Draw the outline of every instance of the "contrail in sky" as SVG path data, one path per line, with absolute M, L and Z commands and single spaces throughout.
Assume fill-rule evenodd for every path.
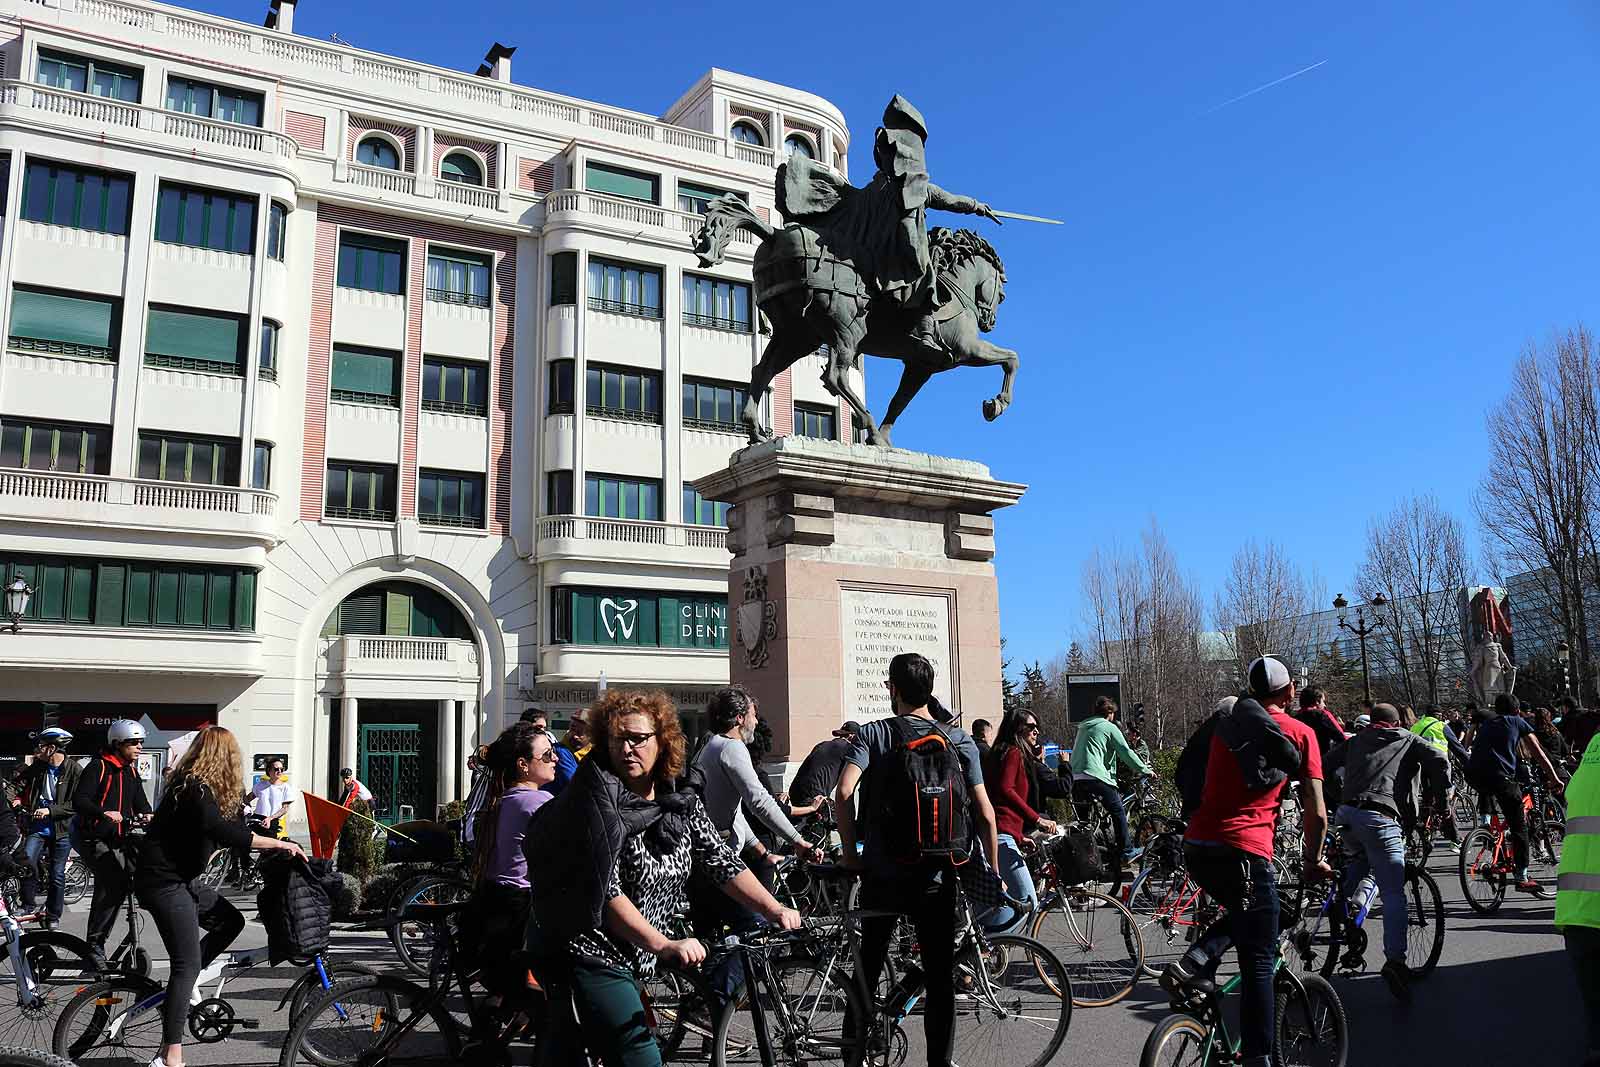
M 1252 89 L 1242 94 L 1224 102 L 1208 110 L 1204 114 L 1209 115 L 1259 93 L 1305 74 L 1327 63 L 1327 60 L 1322 60 L 1301 69 Z

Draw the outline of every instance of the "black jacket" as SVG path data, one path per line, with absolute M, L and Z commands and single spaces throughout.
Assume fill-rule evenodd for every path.
M 83 769 L 76 759 L 68 756 L 61 766 L 54 801 L 46 806 L 43 802 L 44 781 L 49 765 L 44 761 L 36 760 L 19 771 L 16 778 L 21 805 L 18 820 L 23 835 L 32 831 L 32 812 L 41 806 L 49 807 L 55 835 L 63 840 L 69 832 L 69 824 L 75 812 L 75 797 Z
M 1403 812 L 1409 813 L 1412 785 L 1419 771 L 1424 775 L 1428 794 L 1434 800 L 1437 810 L 1443 811 L 1449 779 L 1448 760 L 1419 735 L 1397 728 L 1375 726 L 1359 732 L 1347 742 L 1334 748 L 1329 754 L 1324 769 L 1325 778 L 1335 769 L 1343 768 L 1344 778 L 1341 802 L 1357 808 L 1365 806 L 1399 818 Z
M 137 885 L 151 887 L 189 882 L 201 873 L 213 851 L 220 847 L 248 849 L 253 837 L 241 820 L 223 815 L 209 788 L 202 782 L 186 774 L 170 783 L 145 837 L 137 870 Z
M 107 754 L 95 758 L 83 769 L 74 796 L 74 809 L 78 817 L 80 835 L 86 840 L 113 843 L 121 838 L 126 831 L 132 816 L 150 814 L 151 808 L 142 783 L 138 778 L 132 765 L 123 765 L 117 757 Z M 105 818 L 105 814 L 112 811 L 121 812 L 124 820 L 120 826 Z

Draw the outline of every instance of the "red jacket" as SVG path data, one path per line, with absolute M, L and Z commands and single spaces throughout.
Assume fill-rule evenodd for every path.
M 1006 751 L 998 766 L 998 778 L 990 792 L 990 798 L 996 814 L 997 831 L 1001 834 L 1008 834 L 1018 841 L 1037 824 L 1040 814 L 1028 804 L 1029 781 L 1023 751 L 1014 745 Z

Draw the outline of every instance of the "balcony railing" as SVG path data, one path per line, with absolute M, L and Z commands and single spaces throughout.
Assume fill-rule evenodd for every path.
M 474 293 L 445 288 L 427 287 L 425 291 L 425 297 L 429 301 L 485 308 L 489 307 L 489 297 L 487 293 Z
M 389 192 L 408 194 L 414 194 L 416 189 L 416 175 L 406 172 L 352 163 L 349 167 L 350 180 L 352 183 Z
M 242 376 L 243 372 L 237 362 L 178 356 L 147 352 L 144 361 L 146 366 L 159 367 L 236 377 Z
M 45 354 L 106 361 L 116 361 L 116 352 L 108 347 L 92 346 L 71 342 L 43 339 L 14 335 L 9 335 L 8 346 L 13 349 Z
M 435 186 L 435 194 L 436 198 L 447 202 L 491 210 L 498 210 L 500 205 L 500 193 L 495 189 L 444 180 L 439 180 Z
M 653 319 L 662 319 L 661 307 L 608 299 L 594 296 L 589 296 L 588 301 L 589 310 Z
M 684 312 L 683 317 L 685 324 L 713 330 L 747 334 L 751 332 L 751 320 L 689 312 Z
M 406 637 L 359 637 L 357 641 L 357 659 L 402 659 L 432 661 L 444 661 L 448 659 L 449 639 L 410 638 Z
M 351 676 L 370 675 L 380 677 L 404 676 L 407 680 L 424 686 L 428 683 L 471 683 L 479 677 L 478 651 L 473 642 L 465 639 L 367 635 L 347 635 L 328 639 L 322 647 L 326 673 L 331 676 Z
M 0 516 L 48 521 L 72 521 L 105 525 L 153 526 L 240 534 L 270 539 L 271 521 L 275 515 L 277 496 L 270 492 L 226 486 L 213 486 L 19 469 L 0 469 Z
M 558 190 L 547 195 L 545 199 L 547 219 L 564 214 L 578 213 L 635 226 L 647 226 L 673 230 L 685 234 L 696 234 L 705 222 L 704 216 L 693 212 L 683 212 L 623 198 L 612 197 L 581 190 Z M 757 237 L 743 230 L 737 230 L 733 239 L 737 244 L 756 244 Z
M 588 541 L 624 545 L 675 547 L 726 551 L 726 528 L 719 527 L 634 520 L 555 515 L 539 518 L 538 535 L 539 541 L 556 540 Z

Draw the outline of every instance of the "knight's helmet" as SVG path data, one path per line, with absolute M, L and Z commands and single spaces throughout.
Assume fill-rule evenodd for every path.
M 883 128 L 891 130 L 908 130 L 916 133 L 925 142 L 928 135 L 925 122 L 919 110 L 901 95 L 896 94 L 886 107 L 883 117 Z

